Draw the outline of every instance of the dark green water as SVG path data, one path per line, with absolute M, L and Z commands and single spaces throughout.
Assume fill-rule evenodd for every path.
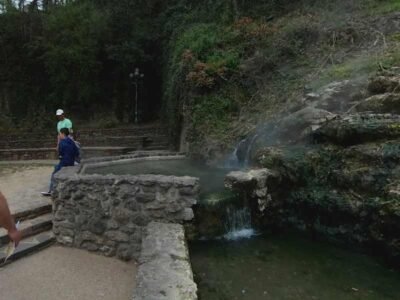
M 329 244 L 314 242 L 292 235 L 270 237 L 263 236 L 233 242 L 219 241 L 198 241 L 190 243 L 190 255 L 195 278 L 199 288 L 201 300 L 233 300 L 237 299 L 250 300 L 287 300 L 292 299 L 305 300 L 310 299 L 333 300 L 374 299 L 378 300 L 389 299 L 400 299 L 400 273 L 386 268 L 370 257 L 334 247 Z
M 200 178 L 201 191 L 202 195 L 212 193 L 219 192 L 224 189 L 224 177 L 230 170 L 209 167 L 199 163 L 186 159 L 172 159 L 168 160 L 152 160 L 131 162 L 124 164 L 117 164 L 109 166 L 97 167 L 91 167 L 86 170 L 86 173 L 91 174 L 108 174 L 123 175 L 130 174 L 128 175 L 151 174 L 167 175 L 180 176 L 191 176 Z
M 198 284 L 201 300 L 298 300 L 318 300 L 393 299 L 400 300 L 400 273 L 389 269 L 383 266 L 370 257 L 337 248 L 330 244 L 314 242 L 292 235 L 283 236 L 259 236 L 254 238 L 228 242 L 223 240 L 215 241 L 199 241 L 190 243 L 190 253 L 195 279 Z M 158 161 L 142 161 L 88 169 L 87 173 L 124 175 L 155 174 L 182 176 L 200 177 L 201 193 L 203 198 L 211 194 L 220 192 L 223 188 L 224 177 L 229 170 L 212 168 L 187 160 L 162 160 Z

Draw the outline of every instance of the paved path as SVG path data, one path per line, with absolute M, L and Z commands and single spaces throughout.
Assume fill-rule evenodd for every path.
M 54 164 L 52 160 L 45 165 L 43 161 L 42 164 L 34 164 L 27 162 L 28 163 L 6 164 L 4 163 L 0 164 L 0 189 L 6 197 L 10 207 L 11 212 L 13 213 L 44 205 L 51 203 L 50 198 L 43 197 L 40 193 L 42 191 L 47 191 L 50 178 L 53 168 L 50 164 Z
M 90 253 L 86 251 L 58 246 L 51 247 L 0 268 L 0 300 L 90 300 L 94 299 L 115 300 L 126 300 L 131 299 L 135 285 L 135 278 L 137 271 L 136 264 L 132 262 L 128 263 L 112 258 L 108 258 Z M 51 173 L 53 169 L 54 161 L 43 161 L 39 162 L 18 162 L 14 163 L 0 162 L 0 189 L 7 198 L 12 213 L 52 203 L 50 198 L 41 196 L 40 192 L 47 190 Z
M 49 248 L 15 262 L 0 269 L 0 299 L 21 300 L 89 300 L 97 299 L 110 300 L 126 300 L 131 299 L 135 285 L 135 277 L 137 270 L 136 264 L 132 262 L 123 262 L 114 258 L 109 258 L 90 253 L 86 251 L 58 246 L 53 246 Z

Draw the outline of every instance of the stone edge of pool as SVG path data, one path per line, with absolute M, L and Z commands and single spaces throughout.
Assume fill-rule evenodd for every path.
M 184 300 L 197 299 L 197 287 L 194 281 L 184 232 L 183 223 L 192 220 L 194 216 L 192 208 L 199 198 L 199 178 L 185 176 L 181 177 L 160 175 L 109 175 L 85 174 L 86 168 L 121 163 L 148 160 L 173 159 L 186 159 L 181 153 L 148 153 L 142 152 L 123 156 L 92 159 L 79 166 L 63 168 L 55 177 L 55 188 L 53 194 L 53 229 L 57 242 L 63 245 L 87 250 L 109 256 L 115 256 L 124 260 L 136 259 L 139 263 L 136 287 L 134 291 L 133 300 L 165 299 Z

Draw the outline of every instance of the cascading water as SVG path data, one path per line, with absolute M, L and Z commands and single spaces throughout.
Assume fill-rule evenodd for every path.
M 224 167 L 229 169 L 233 169 L 242 167 L 242 163 L 240 161 L 238 157 L 238 152 L 239 150 L 246 141 L 246 139 L 242 139 L 237 145 L 234 150 L 228 157 L 225 161 L 224 163 Z
M 254 145 L 259 135 L 257 134 L 256 134 L 252 136 L 248 136 L 247 138 L 241 140 L 236 146 L 234 150 L 227 158 L 224 163 L 224 167 L 227 168 L 240 168 L 247 167 L 249 166 L 250 158 L 253 148 Z
M 251 224 L 251 214 L 249 208 L 246 207 L 239 209 L 228 208 L 227 209 L 227 219 L 225 227 L 227 232 L 223 237 L 228 240 L 236 240 L 245 238 L 249 238 L 255 235 L 256 233 Z
M 245 159 L 244 163 L 246 167 L 249 165 L 250 158 L 252 147 L 258 136 L 258 134 L 255 134 L 252 138 L 247 148 Z

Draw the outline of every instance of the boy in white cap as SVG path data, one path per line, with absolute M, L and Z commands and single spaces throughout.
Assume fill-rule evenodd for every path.
M 58 109 L 57 108 L 56 115 L 59 120 L 59 121 L 57 124 L 57 132 L 60 133 L 60 129 L 63 128 L 68 128 L 68 129 L 71 135 L 72 131 L 73 133 L 72 128 L 72 123 L 70 119 L 66 118 L 65 119 L 64 112 L 62 109 Z
M 57 150 L 58 152 L 58 147 L 60 140 L 60 131 L 62 128 L 66 128 L 68 129 L 70 133 L 70 137 L 73 138 L 72 134 L 73 132 L 72 127 L 72 123 L 70 119 L 66 118 L 65 119 L 64 112 L 62 109 L 57 109 L 56 113 L 57 119 L 58 117 L 57 130 L 58 134 L 57 139 Z

